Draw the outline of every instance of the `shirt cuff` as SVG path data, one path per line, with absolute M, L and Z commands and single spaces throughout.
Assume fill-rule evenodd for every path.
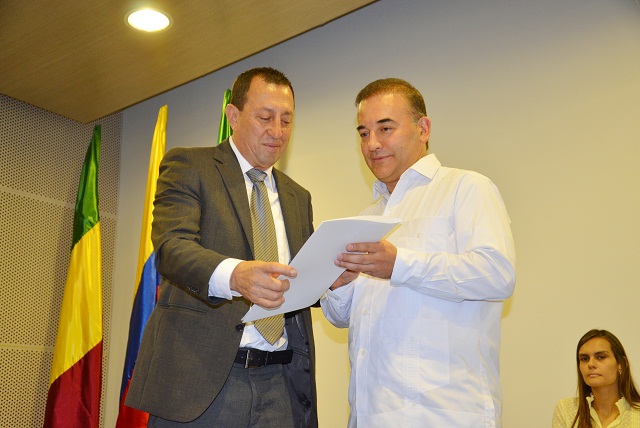
M 213 272 L 209 282 L 208 294 L 212 297 L 224 298 L 230 300 L 234 297 L 239 297 L 241 294 L 230 289 L 230 278 L 233 271 L 239 263 L 243 261 L 243 260 L 231 258 L 227 258 L 220 263 Z
M 348 305 L 353 294 L 353 289 L 354 281 L 353 281 L 345 285 L 334 290 L 328 289 L 325 293 L 321 298 L 321 303 L 325 300 L 329 300 L 341 307 Z
M 404 248 L 397 247 L 396 257 L 394 265 L 390 279 L 390 286 L 401 286 L 406 279 L 406 275 L 408 270 L 408 265 L 407 261 L 410 257 L 410 251 Z

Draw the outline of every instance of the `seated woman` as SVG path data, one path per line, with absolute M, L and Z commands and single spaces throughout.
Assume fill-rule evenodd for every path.
M 621 342 L 611 333 L 605 330 L 591 330 L 584 335 L 578 343 L 576 355 L 578 378 L 578 397 L 567 398 L 559 401 L 556 406 L 552 422 L 552 428 L 600 428 L 615 427 L 619 428 L 640 427 L 640 397 L 632 378 L 629 362 Z

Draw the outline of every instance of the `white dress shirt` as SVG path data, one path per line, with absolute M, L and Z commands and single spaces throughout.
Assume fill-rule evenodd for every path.
M 274 218 L 279 256 L 279 262 L 283 264 L 290 264 L 290 254 L 283 217 L 276 186 L 272 173 L 272 167 L 264 171 L 267 175 L 264 182 L 268 192 L 272 214 Z M 238 264 L 244 260 L 229 258 L 221 262 L 214 271 L 209 282 L 209 295 L 224 298 L 231 300 L 234 296 L 239 297 L 239 293 L 230 290 L 230 278 L 233 271 Z M 247 323 L 244 329 L 240 347 L 244 347 L 272 351 L 286 348 L 287 338 L 285 329 L 282 337 L 272 345 L 259 333 L 252 323 Z M 249 163 L 240 153 L 230 136 L 230 144 L 239 162 L 245 181 L 248 199 L 250 205 L 253 184 L 245 173 L 253 168 Z
M 351 408 L 349 427 L 373 428 L 382 427 L 501 427 L 501 396 L 499 374 L 500 328 L 503 300 L 511 296 L 515 282 L 515 253 L 508 214 L 498 190 L 488 178 L 474 172 L 443 167 L 431 153 L 417 162 L 402 175 L 391 195 L 380 181 L 374 183 L 374 203 L 362 215 L 381 215 L 402 218 L 402 225 L 386 239 L 397 247 L 397 255 L 390 281 L 379 279 L 362 274 L 353 282 L 334 291 L 329 291 L 321 301 L 323 311 L 330 322 L 339 327 L 349 327 L 349 350 L 351 366 L 349 397 Z

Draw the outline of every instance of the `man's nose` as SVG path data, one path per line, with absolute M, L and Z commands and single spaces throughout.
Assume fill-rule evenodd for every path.
M 375 133 L 371 132 L 369 136 L 369 138 L 367 142 L 367 149 L 371 151 L 374 151 L 381 147 L 381 143 L 379 139 L 377 137 Z
M 274 139 L 278 139 L 282 137 L 283 129 L 281 124 L 279 120 L 274 120 L 269 130 L 269 135 Z

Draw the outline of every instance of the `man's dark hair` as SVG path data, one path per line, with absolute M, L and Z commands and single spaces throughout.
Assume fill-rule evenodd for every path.
M 230 103 L 236 106 L 241 111 L 242 111 L 247 100 L 246 96 L 254 77 L 259 77 L 269 84 L 274 84 L 289 87 L 294 98 L 295 99 L 293 88 L 291 83 L 287 77 L 280 71 L 270 67 L 260 67 L 245 71 L 237 76 L 232 87 Z
M 427 116 L 426 106 L 422 94 L 411 84 L 404 80 L 396 78 L 387 78 L 374 81 L 365 86 L 358 94 L 355 101 L 356 108 L 361 101 L 363 101 L 374 96 L 391 93 L 397 93 L 402 95 L 408 100 L 415 122 L 422 116 Z

